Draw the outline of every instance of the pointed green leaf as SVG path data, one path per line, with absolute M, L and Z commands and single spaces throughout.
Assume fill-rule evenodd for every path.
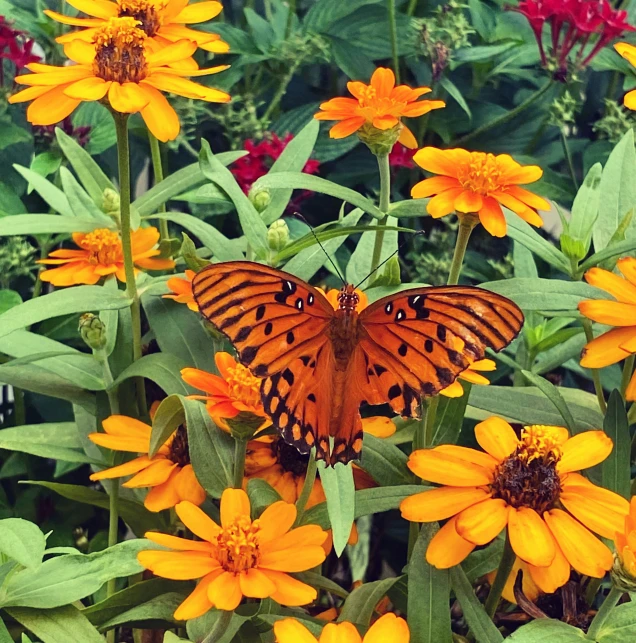
M 351 462 L 346 465 L 339 463 L 332 467 L 326 467 L 323 461 L 319 461 L 318 465 L 322 486 L 325 493 L 328 513 L 332 531 L 334 548 L 337 556 L 341 555 L 348 541 L 355 517 L 355 487 Z
M 602 464 L 602 486 L 615 492 L 629 500 L 631 496 L 630 488 L 631 484 L 631 463 L 630 459 L 631 441 L 628 418 L 622 396 L 618 390 L 613 390 L 610 395 L 603 425 L 604 432 L 613 440 L 613 449 L 610 455 Z

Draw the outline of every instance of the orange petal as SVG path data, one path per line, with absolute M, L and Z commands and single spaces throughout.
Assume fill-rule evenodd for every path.
M 342 139 L 354 133 L 365 123 L 365 119 L 362 117 L 355 117 L 351 118 L 348 118 L 338 123 L 331 128 L 329 134 L 332 139 Z
M 457 176 L 458 167 L 453 155 L 450 150 L 442 150 L 431 147 L 425 147 L 418 151 L 414 156 L 414 161 L 425 170 L 437 174 L 453 177 Z
M 290 503 L 280 501 L 274 503 L 265 509 L 259 518 L 259 522 L 261 526 L 259 533 L 259 543 L 265 543 L 281 537 L 288 532 L 293 526 L 296 519 L 297 513 L 296 507 Z
M 237 608 L 240 603 L 243 596 L 240 585 L 239 576 L 240 575 L 225 571 L 212 581 L 208 588 L 208 597 L 217 609 L 232 611 Z
M 371 86 L 374 87 L 379 98 L 389 97 L 395 85 L 395 76 L 393 72 L 390 68 L 384 68 L 380 67 L 375 70 L 370 81 Z
M 152 462 L 148 456 L 144 455 L 123 464 L 92 474 L 89 478 L 93 481 L 98 481 L 104 479 L 108 479 L 120 477 L 136 473 L 148 466 Z
M 442 192 L 449 189 L 460 187 L 458 180 L 452 177 L 444 176 L 438 176 L 426 179 L 416 184 L 411 191 L 411 196 L 414 198 L 426 198 Z
M 175 505 L 176 514 L 190 531 L 200 538 L 209 542 L 216 542 L 221 529 L 214 521 L 197 506 L 189 502 L 185 501 Z
M 556 543 L 556 554 L 552 563 L 546 567 L 539 567 L 531 565 L 527 565 L 531 578 L 541 591 L 549 594 L 553 593 L 560 587 L 566 584 L 570 577 L 570 564 L 565 557 L 560 547 Z
M 427 205 L 427 212 L 434 218 L 439 218 L 447 215 L 455 211 L 455 200 L 465 191 L 461 187 L 447 190 L 433 197 Z
M 405 620 L 391 613 L 387 613 L 380 617 L 376 622 L 372 624 L 364 638 L 364 643 L 409 643 L 410 635 L 409 628 Z
M 239 575 L 239 580 L 241 593 L 246 597 L 264 599 L 276 592 L 276 586 L 263 571 L 255 568 L 251 568 L 243 571 Z
M 627 280 L 613 273 L 603 269 L 596 267 L 589 270 L 585 273 L 585 280 L 591 285 L 601 289 L 607 292 L 620 302 L 631 304 L 636 304 L 636 286 Z
M 190 551 L 180 551 L 176 552 L 166 551 L 144 550 L 137 554 L 138 561 L 143 566 L 152 571 L 155 575 L 175 580 L 190 580 L 200 578 L 220 567 L 219 563 L 206 552 Z
M 426 559 L 428 563 L 439 569 L 447 569 L 461 563 L 474 549 L 476 545 L 460 536 L 456 529 L 457 517 L 453 517 L 436 533 L 429 543 L 426 554 Z
M 436 449 L 421 449 L 413 452 L 409 458 L 408 468 L 421 478 L 430 482 L 457 487 L 472 487 L 489 484 L 492 480 L 492 470 L 458 457 L 455 453 L 451 454 L 444 450 Z
M 446 519 L 487 498 L 491 495 L 479 487 L 442 487 L 413 495 L 403 500 L 400 506 L 402 517 L 413 522 L 431 522 Z
M 557 471 L 561 474 L 582 470 L 596 465 L 605 460 L 609 455 L 613 448 L 613 441 L 602 431 L 586 431 L 572 437 L 563 444 L 561 448 L 562 455 L 557 465 Z
M 213 606 L 208 597 L 208 590 L 209 586 L 217 576 L 224 571 L 220 568 L 203 577 L 195 589 L 179 606 L 173 615 L 176 620 L 189 620 L 201 616 L 211 609 Z
M 488 233 L 495 237 L 501 238 L 505 236 L 507 231 L 507 224 L 501 208 L 496 199 L 492 197 L 484 197 L 483 204 L 479 214 L 480 221 Z
M 314 601 L 317 596 L 317 591 L 312 587 L 292 577 L 285 573 L 268 570 L 265 572 L 267 576 L 276 586 L 276 591 L 271 597 L 273 600 L 282 605 L 289 606 L 299 606 L 308 604 Z
M 504 500 L 491 498 L 472 506 L 461 512 L 457 517 L 456 530 L 459 535 L 475 545 L 485 545 L 494 539 L 505 527 L 508 521 L 508 507 Z
M 511 545 L 518 557 L 530 564 L 544 567 L 550 565 L 556 556 L 556 546 L 552 534 L 544 521 L 535 510 L 528 507 L 517 508 L 509 507 L 508 532 Z
M 498 462 L 502 461 L 514 452 L 519 444 L 519 440 L 516 435 L 510 424 L 501 418 L 493 416 L 479 423 L 475 427 L 475 438 L 482 449 L 495 458 Z
M 632 353 L 622 347 L 626 342 L 632 342 L 636 337 L 636 327 L 631 326 L 613 329 L 605 333 L 594 339 L 585 346 L 582 353 L 581 365 L 587 368 L 601 368 L 618 362 L 628 357 Z
M 479 194 L 470 190 L 464 189 L 455 200 L 454 207 L 456 211 L 466 213 L 477 213 L 482 208 L 483 202 L 482 195 Z
M 578 305 L 579 311 L 586 317 L 602 324 L 621 327 L 630 326 L 634 326 L 634 319 L 636 319 L 636 305 L 620 302 L 601 300 L 587 300 L 581 301 Z
M 277 643 L 318 643 L 317 639 L 311 633 L 308 629 L 297 620 L 293 618 L 288 618 L 274 622 L 273 626 L 275 638 Z

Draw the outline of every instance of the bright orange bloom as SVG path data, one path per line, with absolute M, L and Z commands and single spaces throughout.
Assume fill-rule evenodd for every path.
M 250 500 L 243 490 L 227 489 L 222 494 L 220 509 L 221 525 L 217 524 L 200 509 L 191 503 L 183 502 L 176 506 L 177 515 L 189 530 L 202 540 L 194 541 L 154 532 L 146 532 L 146 538 L 175 551 L 144 550 L 138 554 L 138 562 L 158 576 L 178 580 L 201 579 L 197 587 L 177 609 L 174 616 L 179 620 L 187 620 L 198 617 L 213 607 L 229 611 L 236 609 L 243 597 L 263 599 L 269 597 L 282 605 L 297 606 L 309 604 L 316 599 L 317 591 L 312 587 L 293 578 L 290 573 L 306 571 L 322 563 L 326 556 L 322 546 L 328 534 L 317 525 L 307 525 L 292 529 L 298 513 L 294 505 L 280 501 L 268 506 L 257 520 L 250 520 Z
M 135 19 L 148 38 L 152 39 L 158 46 L 162 47 L 181 40 L 188 40 L 196 43 L 199 48 L 216 53 L 226 53 L 230 47 L 216 34 L 189 29 L 186 25 L 207 22 L 220 14 L 223 8 L 221 2 L 207 1 L 189 4 L 189 0 L 118 0 L 114 2 L 110 0 L 65 0 L 75 8 L 91 17 L 85 18 L 68 16 L 49 10 L 43 11 L 47 16 L 61 23 L 83 28 L 56 38 L 57 42 L 65 44 L 76 39 L 92 42 L 99 29 L 107 24 L 110 18 L 127 17 Z
M 583 349 L 581 365 L 587 368 L 601 368 L 618 362 L 636 353 L 636 259 L 629 257 L 618 259 L 617 265 L 623 277 L 603 269 L 594 267 L 586 272 L 585 278 L 588 283 L 607 292 L 614 300 L 588 300 L 580 302 L 578 306 L 580 312 L 586 317 L 598 323 L 617 327 L 604 333 L 587 344 Z M 631 401 L 636 400 L 636 374 L 635 372 L 626 390 L 626 400 Z
M 630 508 L 629 513 L 625 518 L 625 522 L 624 527 L 615 534 L 614 541 L 618 560 L 623 573 L 627 575 L 632 585 L 636 584 L 636 496 L 632 496 L 630 503 Z
M 139 453 L 143 455 L 121 465 L 113 467 L 91 475 L 90 479 L 94 481 L 116 478 L 134 474 L 123 486 L 129 488 L 151 488 L 143 502 L 147 509 L 156 512 L 173 507 L 181 501 L 188 501 L 197 505 L 203 503 L 207 495 L 196 478 L 189 456 L 187 432 L 185 427 L 181 427 L 171 435 L 154 456 L 148 456 L 152 427 L 130 417 L 114 414 L 102 422 L 105 433 L 93 433 L 88 436 L 91 441 L 100 446 L 117 451 Z
M 112 18 L 96 32 L 92 42 L 74 39 L 64 46 L 65 55 L 76 64 L 58 67 L 37 63 L 27 65 L 32 74 L 16 76 L 16 82 L 30 87 L 10 97 L 9 103 L 32 101 L 27 110 L 27 119 L 34 125 L 52 125 L 69 116 L 82 102 L 107 100 L 112 109 L 121 113 L 140 113 L 151 133 L 163 142 L 176 138 L 180 130 L 179 117 L 161 92 L 167 92 L 190 98 L 213 102 L 227 102 L 231 99 L 227 93 L 195 83 L 184 77 L 212 74 L 225 70 L 228 66 L 219 66 L 204 70 L 191 69 L 187 62 L 197 48 L 196 42 L 181 40 L 152 52 L 146 36 L 134 18 Z M 100 6 L 100 2 L 92 2 L 93 6 Z
M 166 284 L 173 294 L 169 294 L 163 295 L 163 298 L 172 299 L 179 303 L 186 304 L 189 309 L 195 312 L 199 312 L 199 308 L 194 299 L 192 288 L 192 279 L 196 273 L 191 270 L 185 270 L 185 278 L 177 277 L 173 277 L 167 280 Z
M 615 50 L 634 67 L 636 67 L 636 47 L 635 45 L 624 42 L 614 44 Z M 624 106 L 631 110 L 636 110 L 636 90 L 633 90 L 626 93 L 623 99 Z
M 412 452 L 408 464 L 409 468 L 424 480 L 447 486 L 417 494 L 404 500 L 401 505 L 402 516 L 413 522 L 429 522 L 450 519 L 431 540 L 426 555 L 428 562 L 438 568 L 447 568 L 460 563 L 477 545 L 484 545 L 492 540 L 506 527 L 512 548 L 518 557 L 528 565 L 534 581 L 543 591 L 550 592 L 568 581 L 571 566 L 582 574 L 599 578 L 612 567 L 612 553 L 590 530 L 606 538 L 612 537 L 622 526 L 628 510 L 628 502 L 619 495 L 595 485 L 577 472 L 604 461 L 613 449 L 612 440 L 602 431 L 589 431 L 570 437 L 566 428 L 546 426 L 525 426 L 519 439 L 510 425 L 499 417 L 491 417 L 475 427 L 475 438 L 486 453 L 465 447 L 447 445 Z
M 404 117 L 417 117 L 436 109 L 446 107 L 443 100 L 416 100 L 421 96 L 431 91 L 429 87 L 411 88 L 405 85 L 395 86 L 395 76 L 392 70 L 387 68 L 377 68 L 373 74 L 369 85 L 358 81 L 349 82 L 346 87 L 355 98 L 334 98 L 320 105 L 321 111 L 313 117 L 319 120 L 341 121 L 330 129 L 330 137 L 337 139 L 347 137 L 367 124 L 378 130 L 385 131 L 403 125 L 398 141 L 408 148 L 413 149 L 417 148 L 417 142 L 413 134 L 400 120 Z
M 377 620 L 362 638 L 354 624 L 348 622 L 332 623 L 325 625 L 319 638 L 315 637 L 300 621 L 292 618 L 276 621 L 274 625 L 274 632 L 276 639 L 276 643 L 409 643 L 410 637 L 409 629 L 405 620 L 396 616 L 390 612 Z
M 57 265 L 61 267 L 44 270 L 39 274 L 42 281 L 49 282 L 56 286 L 68 286 L 80 284 L 95 284 L 104 276 L 115 274 L 120 281 L 125 282 L 125 274 L 121 238 L 117 233 L 108 229 L 97 229 L 89 233 L 74 233 L 71 238 L 80 249 L 61 249 L 51 252 L 46 259 L 39 260 L 38 264 Z M 154 258 L 161 253 L 157 247 L 160 232 L 153 227 L 139 228 L 131 233 L 133 261 L 137 268 L 149 270 L 162 270 L 174 268 L 174 260 Z
M 441 176 L 426 179 L 415 185 L 410 193 L 413 198 L 433 197 L 427 205 L 427 211 L 433 218 L 440 218 L 453 212 L 478 214 L 481 223 L 492 236 L 505 237 L 507 226 L 501 206 L 508 208 L 533 226 L 541 226 L 543 222 L 536 210 L 550 210 L 550 204 L 544 199 L 518 186 L 522 184 L 532 183 L 541 178 L 543 171 L 537 166 L 522 166 L 506 154 L 496 155 L 479 152 L 470 152 L 463 149 L 451 149 L 441 150 L 430 146 L 418 151 L 414 157 L 415 162 L 425 170 Z

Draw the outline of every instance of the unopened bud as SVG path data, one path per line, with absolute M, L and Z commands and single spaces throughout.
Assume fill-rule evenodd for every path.
M 636 592 L 636 579 L 632 574 L 633 570 L 627 570 L 619 555 L 615 555 L 613 567 L 610 572 L 612 583 L 616 588 L 626 592 Z
M 575 260 L 578 262 L 585 258 L 589 249 L 590 244 L 578 239 L 572 237 L 566 233 L 562 233 L 560 240 L 561 249 L 566 256 Z
M 186 263 L 187 267 L 195 272 L 199 271 L 203 268 L 211 263 L 210 261 L 199 257 L 196 251 L 196 247 L 193 241 L 186 233 L 182 233 L 182 241 L 180 247 L 181 255 Z
M 372 153 L 379 157 L 388 155 L 399 138 L 404 125 L 400 123 L 389 129 L 385 130 L 381 130 L 366 122 L 357 132 L 359 139 L 368 146 Z
M 233 418 L 225 418 L 225 421 L 229 428 L 232 436 L 237 440 L 241 440 L 246 441 L 252 439 L 255 433 L 262 427 L 267 419 L 250 412 L 243 411 Z
M 271 202 L 271 194 L 269 190 L 264 188 L 260 188 L 255 190 L 251 190 L 248 197 L 255 208 L 259 213 L 263 212 L 267 208 Z
M 287 223 L 282 219 L 278 219 L 272 223 L 268 230 L 267 239 L 269 248 L 274 251 L 279 252 L 289 243 L 289 229 Z
M 120 214 L 120 196 L 118 192 L 110 187 L 103 190 L 102 199 L 102 208 L 105 213 L 115 218 L 119 218 Z
M 84 342 L 92 349 L 98 351 L 104 349 L 107 342 L 106 331 L 106 327 L 100 318 L 92 313 L 86 313 L 80 317 L 79 327 L 79 331 Z

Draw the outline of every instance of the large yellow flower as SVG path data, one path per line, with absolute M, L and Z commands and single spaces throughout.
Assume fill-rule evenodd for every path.
M 57 42 L 65 44 L 79 38 L 90 43 L 97 33 L 112 17 L 129 17 L 135 19 L 145 34 L 161 47 L 180 40 L 189 40 L 196 43 L 198 47 L 211 52 L 224 53 L 229 50 L 228 44 L 223 41 L 218 34 L 203 32 L 191 29 L 184 25 L 209 21 L 221 13 L 223 8 L 221 2 L 207 1 L 190 4 L 188 0 L 83 0 L 65 0 L 74 8 L 90 16 L 89 18 L 67 16 L 51 10 L 44 10 L 45 14 L 57 21 L 67 25 L 82 27 L 83 29 L 66 34 L 57 38 Z
M 111 450 L 138 453 L 142 455 L 126 463 L 92 474 L 90 478 L 94 481 L 117 478 L 134 474 L 123 486 L 130 488 L 151 488 L 143 502 L 148 510 L 155 512 L 170 508 L 182 501 L 188 501 L 197 505 L 203 503 L 207 495 L 196 478 L 190 460 L 186 427 L 181 427 L 165 442 L 154 456 L 148 456 L 152 427 L 130 417 L 115 414 L 102 422 L 105 433 L 93 433 L 88 436 L 94 443 Z
M 220 509 L 221 525 L 217 524 L 193 503 L 183 502 L 176 506 L 177 515 L 191 532 L 202 540 L 192 541 L 161 533 L 149 532 L 144 535 L 153 542 L 176 551 L 146 550 L 138 554 L 139 562 L 158 576 L 178 580 L 202 579 L 198 585 L 175 612 L 175 619 L 186 620 L 202 615 L 213 607 L 228 611 L 236 609 L 244 596 L 250 598 L 271 598 L 282 605 L 291 606 L 305 605 L 315 600 L 317 593 L 314 588 L 292 577 L 290 573 L 306 571 L 322 563 L 326 556 L 322 546 L 328 534 L 316 525 L 307 525 L 293 529 L 297 514 L 295 506 L 282 501 L 271 504 L 256 521 L 250 518 L 250 500 L 243 490 L 227 489 L 222 494 Z
M 544 172 L 537 166 L 522 166 L 506 154 L 497 155 L 468 151 L 460 148 L 443 150 L 427 146 L 413 156 L 417 164 L 425 170 L 441 176 L 425 179 L 412 188 L 411 194 L 413 198 L 433 197 L 427 205 L 427 211 L 434 218 L 442 217 L 453 212 L 477 214 L 481 223 L 490 234 L 497 237 L 504 237 L 507 227 L 501 205 L 510 209 L 527 222 L 535 226 L 541 226 L 543 222 L 536 210 L 550 210 L 550 205 L 546 200 L 524 189 L 519 185 L 536 182 Z
M 298 620 L 290 618 L 274 622 L 274 632 L 276 639 L 276 643 L 409 643 L 410 633 L 406 621 L 390 613 L 381 617 L 370 627 L 365 636 L 361 637 L 357 629 L 351 622 L 328 623 L 323 629 L 318 639 Z
M 405 85 L 395 86 L 395 76 L 392 70 L 387 68 L 377 68 L 373 74 L 369 85 L 358 81 L 348 82 L 347 87 L 354 98 L 334 98 L 320 105 L 321 111 L 313 117 L 319 120 L 341 121 L 330 129 L 330 137 L 337 139 L 347 137 L 366 125 L 371 126 L 377 130 L 385 131 L 403 125 L 398 141 L 408 148 L 417 148 L 417 142 L 413 134 L 401 121 L 401 117 L 415 117 L 423 115 L 432 110 L 446 107 L 443 100 L 428 100 L 418 101 L 419 97 L 431 91 L 428 87 L 411 88 Z
M 117 233 L 107 229 L 97 229 L 89 233 L 74 233 L 71 238 L 80 249 L 61 249 L 51 252 L 46 259 L 38 260 L 39 264 L 56 265 L 60 267 L 45 270 L 40 273 L 40 279 L 56 286 L 68 286 L 80 284 L 95 284 L 104 276 L 115 274 L 119 280 L 125 282 L 125 273 L 121 238 Z M 149 270 L 162 270 L 174 268 L 174 260 L 156 258 L 160 253 L 157 244 L 160 235 L 155 227 L 136 229 L 131 235 L 133 261 L 136 267 Z
M 507 527 L 510 543 L 517 556 L 528 565 L 534 581 L 543 591 L 550 592 L 567 582 L 571 566 L 582 574 L 601 578 L 612 566 L 612 553 L 591 531 L 609 539 L 621 528 L 628 510 L 628 501 L 611 491 L 598 487 L 576 472 L 602 462 L 613 449 L 612 440 L 603 431 L 589 431 L 570 437 L 566 428 L 546 426 L 525 426 L 519 439 L 510 425 L 499 417 L 492 417 L 476 426 L 475 437 L 485 452 L 458 446 L 448 445 L 412 452 L 408 467 L 423 479 L 445 486 L 409 497 L 401 503 L 402 515 L 409 521 L 426 522 L 450 519 L 431 540 L 426 556 L 429 563 L 439 568 L 448 568 L 461 562 L 476 546 L 488 543 Z
M 161 92 L 167 92 L 190 98 L 214 102 L 227 102 L 231 99 L 227 93 L 200 85 L 189 80 L 183 76 L 213 74 L 225 70 L 227 65 L 200 70 L 184 69 L 168 66 L 187 60 L 196 51 L 196 43 L 182 40 L 153 52 L 147 46 L 147 38 L 134 18 L 112 18 L 95 33 L 93 43 L 75 39 L 64 46 L 65 55 L 76 64 L 58 67 L 37 63 L 27 65 L 32 74 L 17 76 L 16 82 L 30 87 L 10 97 L 11 104 L 33 100 L 27 110 L 27 118 L 33 125 L 52 125 L 69 116 L 82 101 L 98 101 L 107 99 L 112 110 L 123 113 L 140 113 L 152 134 L 163 142 L 176 138 L 180 129 L 178 116 Z
M 578 308 L 583 315 L 596 322 L 617 327 L 601 335 L 587 344 L 583 350 L 581 365 L 587 368 L 601 368 L 618 362 L 636 353 L 636 259 L 629 257 L 618 260 L 617 265 L 623 277 L 600 268 L 591 268 L 584 276 L 588 283 L 607 292 L 617 300 L 588 300 L 580 302 Z M 632 377 L 626 391 L 626 399 L 632 401 L 636 400 L 636 372 Z

